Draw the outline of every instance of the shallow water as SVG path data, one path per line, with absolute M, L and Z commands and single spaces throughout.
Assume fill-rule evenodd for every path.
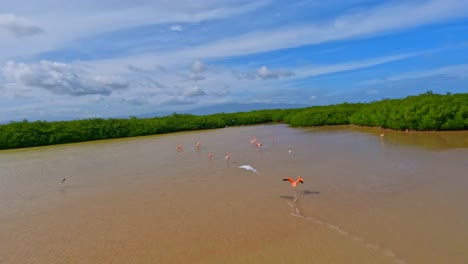
M 282 125 L 262 125 L 212 130 L 14 150 L 0 151 L 0 263 L 468 263 L 468 161 L 468 132 L 402 132 L 388 131 L 380 138 L 381 129 L 346 126 L 295 129 Z M 306 182 L 295 189 L 281 179 L 288 176 L 295 178 L 300 175 Z M 254 147 L 248 140 L 255 136 L 264 144 L 262 148 Z M 260 174 L 237 168 L 246 164 L 252 165 Z M 183 152 L 175 151 L 178 144 L 184 144 Z M 203 142 L 200 149 L 194 148 L 197 140 Z M 227 152 L 233 153 L 229 161 L 224 158 Z M 207 157 L 208 153 L 214 153 L 212 160 Z M 66 177 L 64 185 L 57 183 Z

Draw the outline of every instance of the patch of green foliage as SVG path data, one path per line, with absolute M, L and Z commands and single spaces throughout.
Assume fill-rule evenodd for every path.
M 274 122 L 279 123 L 285 123 L 291 126 L 314 126 L 351 124 L 366 126 L 374 126 L 399 130 L 468 130 L 468 93 L 460 94 L 452 94 L 448 93 L 444 95 L 428 92 L 417 96 L 410 96 L 403 99 L 385 99 L 377 102 L 352 104 L 347 103 L 325 106 L 315 106 L 306 108 L 261 110 L 248 112 L 228 113 L 223 113 L 201 116 L 175 113 L 169 116 L 152 118 L 106 119 L 97 118 L 80 120 L 53 122 L 40 121 L 30 122 L 26 120 L 0 125 L 0 149 L 8 149 L 78 142 L 105 139 L 140 136 L 193 130 L 221 128 L 227 126 L 249 125 Z

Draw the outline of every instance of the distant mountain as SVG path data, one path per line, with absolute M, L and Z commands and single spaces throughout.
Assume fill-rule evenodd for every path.
M 308 105 L 290 104 L 278 104 L 256 103 L 228 103 L 226 104 L 220 104 L 209 106 L 195 108 L 183 111 L 176 111 L 177 113 L 199 115 L 207 115 L 219 113 L 224 113 L 247 112 L 256 110 L 273 109 L 280 109 L 301 108 L 308 107 Z M 137 117 L 142 118 L 147 118 L 159 116 L 165 116 L 170 115 L 174 112 L 153 112 L 137 115 Z

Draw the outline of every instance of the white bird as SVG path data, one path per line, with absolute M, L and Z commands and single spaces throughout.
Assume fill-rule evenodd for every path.
M 238 167 L 246 170 L 251 171 L 252 171 L 258 174 L 259 174 L 259 172 L 251 166 L 249 165 L 243 165 Z

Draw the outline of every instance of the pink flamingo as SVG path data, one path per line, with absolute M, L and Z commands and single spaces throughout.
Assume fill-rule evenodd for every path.
M 264 145 L 260 142 L 259 142 L 255 144 L 257 145 L 255 146 L 260 147 Z
M 228 152 L 225 158 L 227 160 L 229 160 L 231 156 L 231 154 L 232 153 Z
M 183 145 L 181 144 L 179 144 L 176 149 L 178 150 L 176 151 L 182 151 L 183 149 Z
M 285 178 L 284 177 L 283 181 L 289 181 L 291 183 L 292 187 L 296 187 L 299 182 L 303 184 L 304 182 L 302 177 L 300 175 L 296 181 L 295 181 L 290 178 L 291 177 Z
M 209 156 L 207 157 L 211 159 L 213 156 L 212 152 L 211 154 L 210 152 L 207 156 Z
M 199 142 L 198 140 L 195 145 L 196 145 L 196 148 L 200 148 L 201 144 L 200 140 Z

